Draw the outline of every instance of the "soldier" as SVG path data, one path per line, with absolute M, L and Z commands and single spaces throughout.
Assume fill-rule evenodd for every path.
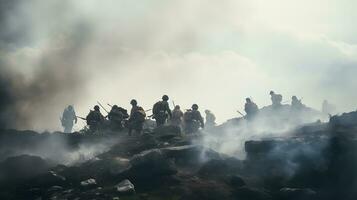
M 204 121 L 199 111 L 198 110 L 198 106 L 197 104 L 193 104 L 192 106 L 192 110 L 187 110 L 184 115 L 185 131 L 185 133 L 189 134 L 194 133 L 198 131 L 199 127 L 204 128 Z
M 171 119 L 172 115 L 171 110 L 170 110 L 168 102 L 169 98 L 167 95 L 163 95 L 162 100 L 154 104 L 153 109 L 153 117 L 156 121 L 157 128 L 158 127 L 164 125 L 166 122 L 169 116 Z
M 246 119 L 248 120 L 252 120 L 257 114 L 259 110 L 257 105 L 249 98 L 246 98 L 245 109 L 246 115 Z
M 70 133 L 72 132 L 73 124 L 74 126 L 73 122 L 77 123 L 77 118 L 74 109 L 72 105 L 69 105 L 68 107 L 64 109 L 63 114 L 61 119 L 61 123 L 64 128 L 64 133 Z
M 292 96 L 291 107 L 293 110 L 297 111 L 302 110 L 304 106 L 301 101 L 301 99 L 299 100 L 296 96 Z
M 322 112 L 327 115 L 331 115 L 336 113 L 336 107 L 332 104 L 330 103 L 326 100 L 324 100 L 322 106 Z
M 143 125 L 145 121 L 146 114 L 143 108 L 137 105 L 137 102 L 134 98 L 130 103 L 132 106 L 131 113 L 130 111 L 130 116 L 128 122 L 128 127 L 129 131 L 128 133 L 130 137 L 132 134 L 132 130 L 133 130 L 138 133 L 141 134 L 143 129 Z
M 182 123 L 183 113 L 181 110 L 179 105 L 176 105 L 173 111 L 172 110 L 171 125 L 181 127 Z
M 129 117 L 129 116 L 126 109 L 119 107 L 116 105 L 114 105 L 108 115 L 108 117 L 112 130 L 122 130 L 123 128 L 123 121 Z
M 281 105 L 282 101 L 282 95 L 280 94 L 275 94 L 275 93 L 274 91 L 270 91 L 271 98 L 272 104 L 272 106 L 276 108 L 277 107 L 281 106 L 282 104 Z
M 216 121 L 215 123 L 216 118 L 214 114 L 209 110 L 205 110 L 206 117 L 206 121 L 205 126 L 208 130 L 209 129 L 215 126 L 216 125 Z
M 94 132 L 102 128 L 103 125 L 105 120 L 104 116 L 101 114 L 100 109 L 98 105 L 96 105 L 95 107 L 94 105 L 94 110 L 91 110 L 87 116 L 86 118 L 87 124 L 88 125 L 89 125 L 90 130 Z

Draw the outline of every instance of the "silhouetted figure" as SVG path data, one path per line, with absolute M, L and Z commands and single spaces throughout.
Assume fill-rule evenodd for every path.
M 101 114 L 100 109 L 98 105 L 96 105 L 95 107 L 94 105 L 94 110 L 91 110 L 87 116 L 86 119 L 87 125 L 88 125 L 90 130 L 93 132 L 100 130 L 103 126 L 104 122 L 105 119 L 103 115 Z
M 61 123 L 64 128 L 64 133 L 71 133 L 75 122 L 76 124 L 77 122 L 77 118 L 75 112 L 75 111 L 72 105 L 69 105 L 68 107 L 64 109 L 61 120 Z
M 322 112 L 327 115 L 331 115 L 335 114 L 336 110 L 336 107 L 332 104 L 330 103 L 326 100 L 324 100 L 322 106 Z
M 282 104 L 282 96 L 281 94 L 277 94 L 273 91 L 270 91 L 271 99 L 273 108 L 277 108 L 281 106 Z
M 170 121 L 171 123 L 171 125 L 181 127 L 182 125 L 182 119 L 184 114 L 183 113 L 181 110 L 179 105 L 176 105 L 173 111 L 172 112 L 172 116 Z
M 114 105 L 108 115 L 109 123 L 110 121 L 110 126 L 112 130 L 122 130 L 124 127 L 124 123 L 123 125 L 124 120 L 128 118 L 129 116 L 126 109 L 119 107 L 116 105 Z
M 206 117 L 206 121 L 205 125 L 206 129 L 209 129 L 216 126 L 216 121 L 215 123 L 216 118 L 214 114 L 209 110 L 205 110 Z
M 304 106 L 301 101 L 301 99 L 299 100 L 296 96 L 292 96 L 291 107 L 292 110 L 295 111 L 301 111 L 304 107 Z
M 131 113 L 130 111 L 130 116 L 128 122 L 128 126 L 129 131 L 128 133 L 131 137 L 133 129 L 136 133 L 137 133 L 141 134 L 143 129 L 143 125 L 145 121 L 146 114 L 143 108 L 137 105 L 137 102 L 134 98 L 130 103 L 132 106 Z
M 161 126 L 165 124 L 169 116 L 171 119 L 172 115 L 171 110 L 170 110 L 168 102 L 169 98 L 167 95 L 163 95 L 162 100 L 154 104 L 153 109 L 153 118 L 155 119 L 157 127 Z
M 249 98 L 246 98 L 245 109 L 246 114 L 246 118 L 247 120 L 251 120 L 254 119 L 254 118 L 257 114 L 259 110 L 257 105 Z
M 204 121 L 199 111 L 198 110 L 198 106 L 197 104 L 193 104 L 192 106 L 192 110 L 188 110 L 184 113 L 184 117 L 185 133 L 187 134 L 191 134 L 197 132 L 199 129 L 199 127 L 204 128 Z

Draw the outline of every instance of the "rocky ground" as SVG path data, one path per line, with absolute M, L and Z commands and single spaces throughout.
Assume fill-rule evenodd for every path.
M 2 130 L 0 136 L 0 199 L 7 199 L 146 199 L 150 200 L 159 199 L 198 199 L 277 200 L 341 199 L 352 200 L 357 199 L 357 115 L 355 111 L 341 116 L 332 117 L 329 123 L 312 123 L 290 131 L 288 136 L 246 141 L 245 146 L 246 158 L 241 160 L 234 156 L 219 153 L 200 143 L 207 133 L 187 136 L 178 134 L 173 128 L 167 127 L 139 136 L 128 137 L 123 133 L 114 133 L 102 135 L 89 135 L 54 133 L 46 133 L 40 134 L 28 131 Z

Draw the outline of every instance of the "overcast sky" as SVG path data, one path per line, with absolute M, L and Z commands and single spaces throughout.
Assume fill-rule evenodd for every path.
M 197 102 L 202 110 L 209 109 L 216 115 L 220 123 L 237 115 L 236 110 L 243 110 L 245 98 L 250 96 L 261 107 L 270 103 L 269 91 L 273 90 L 284 95 L 284 101 L 290 102 L 291 95 L 297 95 L 306 105 L 319 109 L 324 98 L 336 104 L 341 112 L 355 110 L 357 99 L 357 66 L 357 26 L 353 23 L 357 21 L 357 1 L 349 0 L 269 0 L 227 0 L 223 1 L 209 0 L 144 0 L 140 1 L 124 0 L 107 0 L 103 1 L 85 0 L 67 1 L 13 0 L 1 0 L 0 67 L 4 84 L 0 87 L 9 87 L 13 103 L 6 110 L 17 109 L 16 114 L 21 120 L 14 127 L 41 130 L 60 130 L 59 116 L 67 104 L 74 104 L 78 114 L 84 117 L 99 99 L 103 104 L 109 103 L 130 108 L 129 100 L 135 97 L 144 108 L 149 109 L 164 93 L 185 109 Z M 77 129 L 84 125 L 80 123 Z

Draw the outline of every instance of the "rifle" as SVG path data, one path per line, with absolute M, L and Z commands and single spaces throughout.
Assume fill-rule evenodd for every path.
M 238 109 L 237 112 L 238 113 L 244 117 L 244 116 Z
M 105 111 L 108 113 L 109 113 L 99 101 L 97 101 L 98 105 Z
M 107 103 L 108 106 L 113 107 L 111 104 Z
M 86 120 L 86 118 L 78 116 L 75 116 L 78 118 L 84 120 Z
M 153 109 L 147 109 L 149 110 L 145 110 L 145 112 L 148 112 L 152 110 Z
M 174 109 L 176 106 L 173 100 L 172 102 Z

